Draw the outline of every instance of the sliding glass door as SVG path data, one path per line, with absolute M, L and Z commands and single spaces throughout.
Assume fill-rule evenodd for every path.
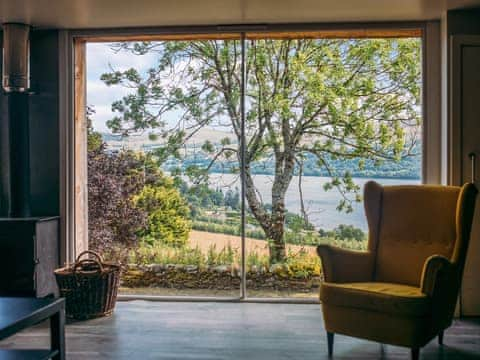
M 111 177 L 119 194 L 118 203 L 112 204 L 112 198 L 104 195 L 105 182 L 89 182 L 89 209 L 94 215 L 89 227 L 90 244 L 102 251 L 110 251 L 112 259 L 126 263 L 122 289 L 123 293 L 155 295 L 238 297 L 241 283 L 241 212 L 240 151 L 242 119 L 240 105 L 241 73 L 241 45 L 239 39 L 224 40 L 103 43 L 87 44 L 87 62 L 89 78 L 87 96 L 92 122 L 89 139 L 99 139 L 89 150 L 89 178 Z M 113 240 L 102 250 L 101 243 L 106 229 Z M 97 205 L 112 208 L 112 213 L 97 211 Z M 124 217 L 124 207 L 128 208 L 129 218 Z
M 322 275 L 321 266 L 314 247 L 322 242 L 360 251 L 366 247 L 367 229 L 362 209 L 361 188 L 369 178 L 387 184 L 420 182 L 422 150 L 422 74 L 421 37 L 401 36 L 390 38 L 338 38 L 329 34 L 304 33 L 248 33 L 167 37 L 144 41 L 89 42 L 86 46 L 88 144 L 88 216 L 89 247 L 124 265 L 121 294 L 177 296 L 316 298 Z

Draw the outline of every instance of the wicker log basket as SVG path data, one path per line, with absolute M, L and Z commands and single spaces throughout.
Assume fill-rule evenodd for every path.
M 120 276 L 120 266 L 113 264 L 104 262 L 102 257 L 98 253 L 87 250 L 78 255 L 75 264 L 55 270 L 55 275 L 60 292 L 60 296 L 66 298 L 66 315 L 72 318 L 82 320 L 111 315 L 115 306 Z M 83 258 L 86 255 L 92 255 L 93 259 Z

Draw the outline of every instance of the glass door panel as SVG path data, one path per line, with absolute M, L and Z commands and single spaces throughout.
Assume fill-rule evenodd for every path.
M 366 250 L 367 228 L 361 196 L 364 182 L 373 179 L 383 184 L 411 184 L 420 182 L 422 150 L 421 138 L 422 126 L 421 101 L 421 38 L 367 39 L 319 39 L 287 37 L 262 38 L 257 34 L 247 41 L 247 138 L 246 191 L 249 208 L 247 215 L 247 290 L 250 297 L 276 297 L 317 298 L 319 285 L 322 278 L 321 265 L 315 249 L 318 244 L 330 244 L 349 249 Z

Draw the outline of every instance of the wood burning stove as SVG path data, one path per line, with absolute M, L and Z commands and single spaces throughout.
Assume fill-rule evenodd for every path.
M 3 79 L 2 83 L 7 101 L 3 101 L 0 116 L 1 127 L 0 168 L 1 201 L 0 208 L 0 296 L 44 296 L 56 293 L 56 284 L 53 271 L 59 264 L 58 240 L 59 236 L 59 223 L 57 217 L 32 217 L 31 208 L 30 140 L 29 111 L 29 26 L 22 24 L 3 24 Z
M 57 217 L 41 217 L 39 218 L 0 218 L 0 296 L 31 296 L 42 297 L 53 294 L 57 294 L 57 288 L 53 273 L 58 266 L 58 236 L 59 230 Z

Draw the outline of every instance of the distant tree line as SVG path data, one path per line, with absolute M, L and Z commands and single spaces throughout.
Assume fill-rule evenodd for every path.
M 335 158 L 331 156 L 327 156 L 325 161 L 327 162 L 329 167 L 340 173 L 348 172 L 352 177 L 363 178 L 388 178 L 411 179 L 420 179 L 421 175 L 421 145 L 417 145 L 413 152 L 415 155 L 405 157 L 398 161 L 388 160 L 356 159 L 358 158 L 344 159 Z M 185 170 L 193 166 L 201 168 L 209 168 L 209 173 L 227 173 L 238 174 L 238 162 L 230 160 L 220 161 L 211 164 L 212 159 L 210 154 L 200 151 L 194 155 L 189 155 L 180 160 L 171 158 L 161 167 L 166 171 Z M 327 168 L 319 165 L 317 159 L 312 155 L 308 154 L 304 157 L 302 174 L 305 176 L 315 176 L 328 177 L 330 174 Z M 252 174 L 261 175 L 273 175 L 275 165 L 271 158 L 267 157 L 264 160 L 252 162 L 250 165 Z M 299 174 L 299 167 L 297 163 L 294 172 L 295 176 Z

